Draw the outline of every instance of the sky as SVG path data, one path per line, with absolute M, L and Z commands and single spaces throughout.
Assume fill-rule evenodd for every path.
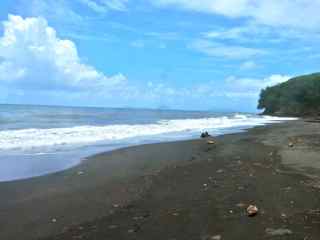
M 295 76 L 319 71 L 320 55 L 320 0 L 115 0 L 0 0 L 0 103 L 87 106 L 149 108 L 164 108 L 194 110 L 237 111 L 255 112 L 261 89 L 283 82 Z

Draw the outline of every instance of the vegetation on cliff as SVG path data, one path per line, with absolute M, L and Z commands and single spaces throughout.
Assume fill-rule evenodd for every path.
M 315 74 L 306 75 L 293 78 L 285 82 L 272 87 L 268 87 L 260 92 L 260 97 L 258 107 L 260 109 L 264 109 L 264 114 L 279 115 L 304 116 L 316 116 L 320 115 L 320 73 L 313 73 Z

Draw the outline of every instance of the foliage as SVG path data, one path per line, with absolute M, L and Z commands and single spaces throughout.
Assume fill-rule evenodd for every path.
M 315 73 L 313 74 L 307 75 L 293 78 L 285 82 L 272 87 L 268 87 L 260 92 L 260 97 L 258 107 L 260 109 L 264 109 L 264 114 L 282 115 L 303 116 L 316 115 L 320 115 L 320 73 Z

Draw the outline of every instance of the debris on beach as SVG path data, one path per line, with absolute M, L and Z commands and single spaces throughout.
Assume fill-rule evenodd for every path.
M 216 141 L 211 140 L 207 141 L 208 142 L 206 143 L 211 145 L 216 143 L 214 142 Z
M 285 213 L 281 213 L 281 218 L 283 219 L 287 218 L 287 215 Z
M 50 221 L 52 221 L 52 223 L 56 223 L 57 221 L 58 220 L 54 218 Z
M 292 231 L 289 229 L 284 229 L 280 228 L 280 229 L 267 228 L 266 231 L 267 235 L 274 236 L 279 236 L 288 235 L 292 234 Z
M 222 236 L 221 235 L 217 235 L 209 236 L 211 235 L 206 235 L 202 237 L 201 240 L 221 240 L 222 238 Z
M 201 138 L 205 138 L 210 137 L 212 136 L 206 131 L 206 132 L 201 133 Z
M 293 146 L 294 148 L 294 144 L 291 142 L 287 145 L 292 148 Z
M 215 172 L 219 173 L 223 173 L 225 171 L 222 169 L 220 169 Z
M 130 229 L 129 228 L 128 233 L 133 234 L 131 233 L 135 233 L 141 230 L 141 228 L 138 224 L 134 224 L 132 229 Z
M 213 236 L 209 239 L 212 240 L 221 240 L 222 239 L 221 235 L 216 235 L 214 236 Z
M 259 211 L 257 207 L 258 206 L 253 205 L 249 205 L 247 209 L 247 213 L 249 217 L 253 217 L 253 216 L 257 215 L 258 211 Z
M 77 175 L 83 175 L 85 173 L 83 171 L 79 171 L 78 170 Z

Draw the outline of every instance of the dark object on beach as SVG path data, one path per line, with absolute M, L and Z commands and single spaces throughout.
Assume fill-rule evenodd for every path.
M 257 206 L 253 205 L 249 205 L 247 209 L 247 213 L 249 217 L 252 217 L 257 215 L 258 211 L 258 210 Z
M 201 138 L 205 138 L 210 137 L 212 136 L 206 131 L 206 132 L 201 133 Z

